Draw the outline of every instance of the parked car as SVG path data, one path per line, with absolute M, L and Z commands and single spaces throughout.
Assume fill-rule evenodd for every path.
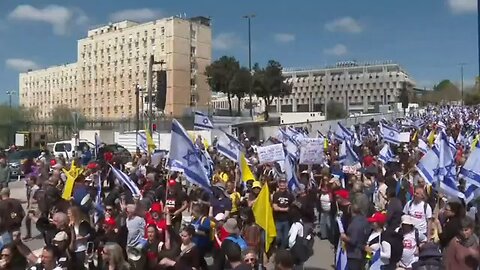
M 10 153 L 7 154 L 7 163 L 11 171 L 11 178 L 16 178 L 20 176 L 23 176 L 22 167 L 23 164 L 25 160 L 30 159 L 34 159 L 39 158 L 42 154 L 43 153 L 48 163 L 50 160 L 50 155 L 48 151 L 49 150 L 33 149 L 23 149 L 25 150 L 21 150 Z
M 67 140 L 65 141 L 61 141 L 55 142 L 55 143 L 53 147 L 53 155 L 56 157 L 62 156 L 71 159 L 74 154 L 75 147 L 74 146 L 72 140 Z M 79 151 L 83 150 L 86 145 L 91 151 L 95 148 L 94 144 L 88 141 L 84 140 L 80 140 L 79 143 Z
M 108 152 L 112 152 L 115 156 L 119 157 L 121 164 L 125 164 L 132 161 L 133 159 L 131 153 L 124 147 L 118 144 L 109 144 L 102 147 L 100 147 L 99 152 L 97 155 L 97 160 L 102 161 L 104 161 L 104 153 Z

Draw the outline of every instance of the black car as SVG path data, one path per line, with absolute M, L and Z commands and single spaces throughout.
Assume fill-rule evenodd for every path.
M 45 157 L 49 162 L 50 156 L 47 150 L 35 149 L 23 149 L 25 150 L 21 150 L 10 153 L 7 154 L 7 162 L 9 167 L 11 171 L 11 178 L 15 178 L 19 176 L 23 176 L 22 169 L 22 165 L 26 159 L 35 159 L 39 158 L 43 152 Z
M 104 153 L 108 152 L 112 152 L 115 156 L 119 158 L 119 159 L 122 164 L 125 164 L 132 161 L 133 159 L 131 153 L 124 147 L 118 144 L 109 144 L 99 148 L 99 151 L 97 155 L 97 160 L 100 161 L 104 161 Z

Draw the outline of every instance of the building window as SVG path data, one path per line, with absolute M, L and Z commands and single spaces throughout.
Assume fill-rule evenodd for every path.
M 196 47 L 192 46 L 191 49 L 191 56 L 195 56 L 196 54 Z
M 164 52 L 165 50 L 165 48 L 164 43 L 161 43 L 160 48 L 161 46 L 161 51 Z

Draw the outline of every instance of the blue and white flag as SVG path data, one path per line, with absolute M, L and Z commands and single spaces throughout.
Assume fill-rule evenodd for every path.
M 231 135 L 224 133 L 223 135 L 218 138 L 217 147 L 218 152 L 220 153 L 229 159 L 237 163 L 240 157 L 240 153 L 243 146 L 236 138 Z
M 214 167 L 214 163 L 209 153 L 205 150 L 197 149 L 199 154 L 200 161 L 201 161 L 207 173 L 208 178 L 211 179 L 213 175 Z
M 334 134 L 335 138 L 336 139 L 340 141 L 348 140 L 352 140 L 354 136 L 353 133 L 339 122 L 337 124 L 337 129 L 336 129 Z
M 111 167 L 111 171 L 114 175 L 117 180 L 124 185 L 131 191 L 132 195 L 137 197 L 141 197 L 141 193 L 137 185 L 130 177 L 120 170 L 110 165 Z
M 169 155 L 170 165 L 171 170 L 177 170 L 182 172 L 188 181 L 203 188 L 205 190 L 209 192 L 211 191 L 210 181 L 206 171 L 198 157 L 197 151 L 187 132 L 176 119 L 172 119 L 171 142 Z
M 351 146 L 349 141 L 345 140 L 344 140 L 340 146 L 339 149 L 339 161 L 342 165 L 347 166 L 351 166 L 356 164 L 360 162 L 358 156 L 354 151 Z
M 463 166 L 460 170 L 460 176 L 461 174 L 466 181 L 466 182 L 475 186 L 480 187 L 480 143 L 477 143 L 476 147 L 473 150 L 470 154 L 468 158 Z
M 286 157 L 284 162 L 284 166 L 286 178 L 288 184 L 288 188 L 293 192 L 298 188 L 300 183 L 297 177 L 296 173 L 296 169 L 295 162 L 293 157 L 287 153 L 286 152 Z
M 213 124 L 212 122 L 207 115 L 201 112 L 195 111 L 194 122 L 194 129 L 205 130 L 209 130 L 213 129 Z
M 371 259 L 370 266 L 369 270 L 381 270 L 381 267 L 383 264 L 380 258 L 381 258 L 381 251 L 380 253 L 381 246 L 380 248 L 376 250 Z
M 480 191 L 479 187 L 469 183 L 467 183 L 464 194 L 465 194 L 465 201 L 467 204 L 471 202 L 471 201 L 475 199 L 480 195 Z
M 336 251 L 335 268 L 335 270 L 346 270 L 347 268 L 347 256 L 346 251 L 343 244 L 343 241 L 339 239 Z M 337 224 L 339 228 L 339 233 L 344 233 L 344 230 L 343 225 L 340 218 L 337 218 Z
M 440 189 L 444 191 L 446 195 L 455 198 L 465 198 L 465 195 L 459 191 L 458 187 L 458 183 L 456 177 L 456 168 L 454 158 L 454 156 L 451 151 L 447 136 L 444 132 L 442 132 L 439 152 L 439 174 L 441 177 L 440 185 Z
M 398 130 L 394 128 L 381 123 L 380 124 L 380 132 L 382 136 L 384 141 L 390 143 L 397 145 L 401 144 L 400 143 L 400 133 Z
M 103 201 L 101 196 L 102 192 L 102 187 L 103 183 L 102 182 L 100 173 L 97 173 L 96 175 L 98 180 L 97 183 L 97 192 L 95 200 L 95 206 L 94 223 L 97 224 L 101 217 L 103 217 L 105 212 L 103 204 Z
M 418 173 L 424 178 L 427 183 L 431 185 L 437 182 L 438 178 L 439 155 L 438 150 L 435 145 L 432 149 L 428 150 L 428 151 L 420 160 L 416 166 Z
M 147 153 L 148 153 L 148 145 L 146 136 L 145 132 L 139 132 L 137 136 L 137 148 L 139 148 L 142 152 Z
M 428 145 L 424 140 L 419 138 L 418 141 L 418 149 L 424 154 L 426 154 L 427 153 L 429 149 Z
M 385 164 L 389 162 L 391 162 L 395 160 L 395 156 L 390 147 L 389 144 L 385 144 L 379 153 L 378 158 L 381 162 Z

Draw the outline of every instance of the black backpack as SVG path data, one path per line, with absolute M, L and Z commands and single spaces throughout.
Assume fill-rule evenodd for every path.
M 387 231 L 383 233 L 381 239 L 384 241 L 388 242 L 391 246 L 391 255 L 389 261 L 390 264 L 395 264 L 401 260 L 403 253 L 403 234 L 400 232 L 396 232 L 392 230 L 391 231 Z
M 299 264 L 306 262 L 314 253 L 313 247 L 314 243 L 314 237 L 315 239 L 313 232 L 305 232 L 304 236 L 302 237 L 298 236 L 297 235 L 295 244 L 291 249 L 291 253 L 296 262 L 294 263 Z

